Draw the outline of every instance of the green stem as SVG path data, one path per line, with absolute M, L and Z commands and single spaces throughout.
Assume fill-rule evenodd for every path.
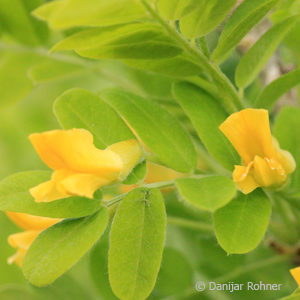
M 186 219 L 175 217 L 170 217 L 168 216 L 167 220 L 168 224 L 173 225 L 179 226 L 184 228 L 188 228 L 190 229 L 204 231 L 213 232 L 213 227 L 209 224 L 202 222 Z
M 150 184 L 142 185 L 142 187 L 151 188 L 156 188 L 160 189 L 174 186 L 175 183 L 174 180 L 170 180 L 172 181 L 163 181 L 155 183 Z
M 288 228 L 294 228 L 294 217 L 291 212 L 290 208 L 287 205 L 286 207 L 287 202 L 283 199 L 277 195 L 275 197 L 272 193 L 268 192 L 267 193 L 268 197 L 270 198 L 277 209 L 277 211 L 280 215 L 282 219 Z
M 104 206 L 107 207 L 107 208 L 112 206 L 120 202 L 121 202 L 121 200 L 129 193 L 124 193 L 122 194 L 117 196 L 108 201 L 105 201 Z
M 207 43 L 206 38 L 204 35 L 203 37 L 199 37 L 201 38 L 195 40 L 196 45 L 198 44 L 203 54 L 208 58 L 210 57 L 210 53 Z
M 300 212 L 300 195 L 297 194 L 295 195 L 282 192 L 278 192 L 277 194 L 283 199 L 287 202 L 295 209 Z
M 139 187 L 142 187 L 152 189 L 156 188 L 160 189 L 174 186 L 175 183 L 173 179 L 172 181 L 165 181 L 149 184 L 142 185 Z M 128 193 L 124 193 L 122 194 L 117 196 L 108 201 L 106 201 L 104 205 L 107 207 L 113 206 L 114 205 L 120 202 Z
M 231 177 L 231 173 L 220 165 L 220 164 L 213 159 L 204 148 L 202 145 L 197 144 L 197 151 L 198 155 L 200 158 L 206 165 L 208 169 L 207 171 L 204 171 L 204 173 L 215 173 L 221 175 L 227 176 Z
M 296 242 L 298 240 L 299 236 L 299 232 L 297 226 L 297 222 L 290 206 L 288 202 L 281 198 L 280 196 L 272 194 L 271 192 L 265 190 L 265 192 L 272 202 L 274 207 L 274 209 L 279 215 L 285 226 L 284 226 L 289 234 L 289 238 L 290 238 L 292 242 Z M 276 234 L 273 231 L 274 235 Z
M 244 90 L 245 89 L 241 88 L 239 90 L 239 95 L 240 99 L 243 99 L 244 95 Z
M 212 96 L 218 100 L 224 101 L 220 94 L 218 90 L 214 84 L 207 80 L 199 76 L 194 76 L 196 77 L 187 77 L 188 81 L 199 86 L 201 88 L 202 88 Z
M 228 78 L 221 72 L 219 68 L 211 64 L 209 60 L 204 56 L 200 50 L 192 45 L 179 33 L 173 28 L 169 26 L 169 24 L 159 16 L 149 3 L 145 0 L 141 0 L 141 2 L 147 10 L 161 25 L 170 35 L 173 39 L 177 41 L 186 52 L 194 61 L 198 65 L 208 71 L 213 80 L 218 87 L 220 91 L 225 94 L 224 101 L 224 105 L 228 112 L 231 113 L 243 108 L 243 105 L 238 95 L 236 90 Z

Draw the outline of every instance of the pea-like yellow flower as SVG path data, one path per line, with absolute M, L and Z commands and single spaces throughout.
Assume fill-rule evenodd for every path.
M 15 263 L 21 267 L 24 258 L 27 251 L 35 239 L 40 233 L 42 231 L 55 224 L 62 219 L 55 219 L 30 215 L 22 213 L 10 212 L 6 212 L 7 215 L 14 223 L 25 231 L 19 233 L 13 234 L 8 237 L 8 242 L 12 247 L 17 249 L 17 252 L 12 256 L 7 259 L 9 264 Z
M 230 141 L 241 157 L 243 165 L 236 165 L 233 172 L 233 179 L 239 188 L 243 193 L 247 194 L 259 187 L 281 187 L 286 181 L 287 175 L 293 172 L 296 166 L 295 161 L 291 154 L 287 151 L 280 149 L 278 142 L 271 134 L 268 111 L 263 109 L 245 109 L 231 115 L 221 124 L 219 128 Z
M 30 193 L 34 198 L 36 202 L 48 202 L 71 196 L 81 196 L 89 198 L 93 198 L 94 192 L 101 187 L 109 184 L 116 180 L 123 180 L 140 160 L 142 155 L 142 149 L 136 140 L 132 139 L 114 144 L 103 150 L 96 148 L 93 143 L 93 137 L 91 133 L 84 129 L 73 129 L 69 130 L 56 130 L 40 133 L 33 134 L 29 136 L 30 141 L 44 163 L 54 170 L 51 180 L 50 180 L 30 189 Z
M 294 278 L 297 283 L 300 289 L 300 267 L 296 267 L 298 268 L 291 269 L 290 272 Z

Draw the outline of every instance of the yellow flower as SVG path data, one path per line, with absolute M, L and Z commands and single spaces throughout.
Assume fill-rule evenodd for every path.
M 17 252 L 12 256 L 7 259 L 9 264 L 15 263 L 19 266 L 21 266 L 25 255 L 27 251 L 33 242 L 40 232 L 55 224 L 62 219 L 58 219 L 34 216 L 22 213 L 10 212 L 6 212 L 7 215 L 16 225 L 25 230 L 24 232 L 13 234 L 8 237 L 8 242 L 12 247 L 17 249 Z
M 243 165 L 236 165 L 233 174 L 233 179 L 239 188 L 243 193 L 247 194 L 259 187 L 278 187 L 284 184 L 288 175 L 294 171 L 296 166 L 295 162 L 291 154 L 287 151 L 280 149 L 278 142 L 271 134 L 268 111 L 263 109 L 245 109 L 231 115 L 220 125 L 220 129 L 230 141 L 241 157 Z
M 124 179 L 138 162 L 142 155 L 142 150 L 137 141 L 132 139 L 114 144 L 103 150 L 98 149 L 94 146 L 92 134 L 86 130 L 82 129 L 73 129 L 69 130 L 56 130 L 40 133 L 30 135 L 29 138 L 35 149 L 41 158 L 50 168 L 54 170 L 51 180 L 50 180 L 30 189 L 30 193 L 34 198 L 36 202 L 48 202 L 71 196 L 83 196 L 88 198 L 92 198 L 95 191 L 101 187 L 107 185 L 116 180 L 120 180 Z
M 291 269 L 290 272 L 294 278 L 300 288 L 300 267 L 296 267 L 298 268 Z

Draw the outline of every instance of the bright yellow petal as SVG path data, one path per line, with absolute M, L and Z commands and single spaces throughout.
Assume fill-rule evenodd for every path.
M 253 165 L 253 163 L 250 163 L 247 167 L 241 166 L 235 166 L 235 168 L 233 174 L 233 179 L 234 181 L 237 185 L 240 190 L 245 194 L 247 194 L 259 187 L 258 183 L 255 180 L 252 173 Z
M 112 172 L 108 173 L 106 177 L 100 176 L 93 174 L 76 173 L 66 170 L 59 170 L 54 172 L 53 171 L 52 179 L 35 187 L 29 190 L 32 196 L 33 196 L 36 202 L 49 202 L 68 197 L 73 196 L 81 196 L 85 197 L 92 198 L 95 191 L 101 187 L 109 184 L 118 178 L 119 174 L 118 172 Z
M 269 123 L 269 118 L 268 111 L 263 109 L 252 109 L 248 108 L 231 115 L 220 125 L 220 129 L 229 140 L 242 158 L 245 165 L 247 165 L 254 160 L 255 156 L 268 157 L 274 157 L 275 151 L 274 147 L 272 143 L 272 138 Z
M 112 151 L 106 150 L 101 150 L 96 148 L 93 143 L 93 137 L 91 133 L 83 129 L 73 129 L 69 130 L 56 130 L 40 133 L 30 135 L 29 138 L 34 147 L 41 158 L 48 166 L 54 170 L 66 169 L 78 173 L 93 173 L 99 175 L 103 175 L 108 172 L 116 172 L 121 171 L 123 165 L 119 155 L 118 155 Z
M 9 264 L 16 263 L 17 265 L 21 267 L 23 260 L 24 257 L 27 251 L 40 232 L 41 231 L 26 231 L 24 232 L 19 233 L 11 235 L 10 235 L 8 239 L 8 243 L 13 247 L 18 249 L 16 253 L 12 256 L 8 258 L 8 262 Z
M 71 196 L 68 194 L 61 188 L 60 187 L 55 180 L 51 179 L 51 180 L 40 184 L 37 186 L 30 189 L 29 191 L 32 196 L 35 200 L 37 202 L 49 202 L 68 197 L 69 196 Z
M 7 259 L 7 263 L 10 264 L 16 263 L 20 268 L 22 265 L 23 260 L 26 254 L 27 250 L 23 249 L 18 249 L 16 253 Z
M 61 219 L 36 216 L 31 215 L 23 213 L 11 212 L 6 212 L 7 215 L 16 225 L 25 230 L 43 230 L 55 224 L 61 220 Z
M 278 186 L 284 183 L 286 179 L 286 173 L 282 166 L 277 162 L 273 160 L 268 158 L 264 158 L 264 159 L 258 156 L 257 155 L 254 159 L 253 170 L 253 175 L 256 181 L 259 185 L 263 187 Z
M 291 269 L 290 272 L 294 278 L 300 288 L 300 267 L 296 267 L 298 268 Z
M 69 195 L 77 196 L 81 196 L 89 198 L 93 198 L 93 193 L 101 187 L 109 184 L 118 177 L 118 172 L 115 177 L 108 178 L 97 176 L 93 174 L 76 174 L 68 177 L 61 181 L 61 185 L 62 185 Z
M 136 140 L 132 139 L 128 140 L 114 144 L 108 147 L 107 150 L 110 150 L 117 154 L 121 159 L 123 163 L 123 167 L 121 172 L 120 175 L 120 180 L 121 180 L 125 179 L 130 172 L 134 167 L 140 160 L 142 156 L 142 149 L 138 142 Z
M 39 235 L 40 231 L 24 231 L 26 232 L 22 232 L 10 235 L 8 238 L 8 241 L 9 245 L 15 248 L 22 248 L 20 249 L 28 250 L 31 245 L 37 236 Z

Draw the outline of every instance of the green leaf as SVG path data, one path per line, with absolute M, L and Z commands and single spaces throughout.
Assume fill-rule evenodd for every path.
M 158 0 L 157 5 L 160 15 L 164 18 L 168 20 L 175 20 L 180 19 L 187 14 L 191 13 L 197 6 L 198 2 L 198 0 Z
M 194 8 L 192 13 L 189 14 L 182 19 L 180 23 L 180 27 L 183 34 L 185 36 L 188 38 L 194 38 L 203 36 L 207 34 L 213 30 L 219 24 L 223 21 L 235 4 L 237 0 L 200 0 Z
M 276 23 L 280 22 L 289 17 L 300 13 L 300 9 L 299 2 L 298 0 L 281 0 L 278 4 L 275 11 L 273 12 L 272 13 L 269 18 L 273 22 L 271 23 Z
M 217 63 L 221 63 L 228 54 L 241 40 L 251 29 L 255 25 L 277 4 L 278 0 L 244 0 L 234 12 L 225 26 L 223 30 L 218 44 L 212 55 L 212 59 Z
M 81 56 L 90 58 L 123 59 L 158 59 L 174 57 L 182 52 L 182 49 L 178 47 L 176 43 L 167 35 L 159 25 L 143 23 L 136 23 L 124 25 L 100 28 L 95 28 L 81 31 L 69 37 L 55 45 L 52 50 L 54 51 L 61 50 L 73 50 Z
M 30 14 L 31 11 L 38 6 L 44 2 L 41 0 L 0 0 L 0 13 L 1 27 L 9 34 L 22 43 L 33 45 L 37 45 L 43 43 L 47 39 L 48 33 L 47 26 L 41 22 L 32 17 Z
M 34 11 L 34 15 L 39 18 L 48 22 L 50 27 L 54 29 L 64 29 L 79 26 L 106 26 L 126 23 L 146 18 L 147 16 L 145 11 L 139 0 L 103 0 L 99 1 L 91 0 L 87 0 L 83 1 L 79 0 L 64 0 L 62 1 L 55 1 L 44 4 Z
M 100 205 L 100 200 L 80 197 L 70 197 L 47 203 L 36 203 L 30 194 L 29 189 L 37 185 L 50 179 L 52 173 L 48 171 L 27 171 L 12 175 L 1 181 L 0 182 L 0 210 L 26 213 L 39 216 L 62 218 L 80 217 L 90 215 L 99 209 Z
M 299 300 L 300 298 L 300 291 L 298 288 L 295 292 L 290 295 L 286 297 L 281 298 L 278 300 Z
M 240 158 L 230 143 L 218 128 L 223 121 L 229 116 L 216 101 L 216 100 L 199 88 L 192 84 L 184 82 L 179 82 L 174 85 L 173 91 L 176 99 L 192 122 L 201 140 L 211 155 L 227 169 L 232 170 L 234 165 L 240 163 Z
M 122 183 L 128 185 L 137 184 L 143 182 L 144 178 L 146 177 L 147 171 L 147 165 L 145 160 L 143 161 L 137 165 L 135 167 L 128 176 Z
M 7 286 L 7 284 L 11 284 L 12 282 L 15 284 L 24 284 L 25 282 L 24 277 L 17 266 L 8 265 L 7 258 L 15 254 L 16 250 L 10 246 L 7 242 L 8 236 L 17 232 L 20 230 L 7 216 L 4 212 L 0 212 L 0 229 L 1 227 L 0 236 L 1 245 L 0 252 L 0 270 L 1 268 L 0 277 L 0 289 L 2 292 L 1 287 Z M 1 297 L 2 295 L 0 291 L 0 299 L 6 299 Z M 4 287 L 3 290 L 7 290 Z M 11 299 L 9 298 L 7 300 Z
M 106 300 L 117 300 L 118 298 L 114 296 L 114 295 L 110 286 L 108 275 L 108 252 L 109 244 L 108 246 L 109 234 L 108 227 L 106 231 L 99 242 L 95 246 L 91 251 L 90 258 L 90 268 L 91 276 L 98 291 L 102 298 Z
M 112 226 L 110 238 L 109 261 L 109 277 L 111 286 L 113 291 L 117 297 L 123 300 L 129 300 L 133 299 L 138 300 L 146 299 L 154 287 L 157 275 L 160 267 L 165 236 L 166 220 L 166 216 L 163 197 L 159 191 L 140 188 L 132 191 L 123 199 L 117 210 Z
M 101 97 L 114 107 L 131 126 L 142 140 L 158 158 L 162 163 L 180 172 L 188 172 L 194 169 L 196 165 L 196 152 L 189 136 L 173 116 L 154 102 L 124 91 L 117 89 L 113 89 L 101 93 Z
M 249 194 L 245 195 L 241 193 L 232 201 L 224 207 L 216 211 L 214 215 L 214 223 L 217 239 L 222 248 L 229 254 L 241 254 L 249 252 L 256 248 L 264 236 L 266 230 L 268 225 L 271 212 L 271 202 L 262 190 L 258 189 Z
M 285 38 L 284 43 L 287 46 L 297 55 L 299 53 L 300 37 L 299 33 L 300 27 L 300 22 L 298 22 Z M 299 12 L 300 14 L 300 10 L 299 8 Z
M 170 58 L 153 60 L 154 59 L 142 60 L 133 60 L 135 59 L 127 60 L 123 60 L 124 63 L 134 68 L 150 71 L 173 77 L 178 77 L 180 78 L 193 76 L 201 74 L 204 71 L 200 67 L 187 57 L 183 55 L 180 55 L 175 57 Z
M 209 177 L 195 178 L 184 178 L 176 180 L 176 185 L 178 189 L 180 194 L 188 203 L 201 209 L 213 212 L 218 209 L 226 205 L 234 197 L 236 193 L 236 189 L 235 185 L 232 180 L 224 176 L 207 176 Z
M 300 142 L 300 137 L 299 133 L 300 123 L 300 109 L 295 107 L 286 107 L 282 109 L 277 117 L 274 127 L 273 132 L 279 143 L 281 148 L 290 152 L 293 156 L 296 162 L 297 167 L 295 171 L 291 175 L 292 180 L 291 185 L 294 188 L 300 190 L 300 146 L 299 148 Z
M 238 87 L 243 88 L 247 87 L 255 79 L 278 46 L 287 33 L 291 30 L 299 19 L 299 17 L 291 17 L 284 21 L 275 25 L 268 30 L 241 59 L 239 64 L 237 67 L 235 75 L 235 81 Z
M 93 93 L 83 89 L 72 89 L 65 92 L 55 100 L 54 108 L 55 114 L 58 120 L 65 129 L 78 128 L 85 128 L 93 134 L 95 146 L 103 149 L 112 144 L 122 141 L 134 138 L 133 134 L 125 123 L 115 111 L 106 103 L 100 99 L 100 97 Z
M 164 249 L 162 264 L 159 273 L 154 293 L 163 296 L 167 297 L 171 295 L 175 295 L 177 296 L 181 294 L 185 291 L 189 289 L 193 284 L 193 270 L 189 262 L 183 254 L 177 250 L 169 247 Z
M 47 229 L 40 234 L 33 243 L 25 256 L 22 267 L 23 272 L 26 278 L 31 283 L 36 286 L 44 286 L 52 283 L 78 261 L 93 245 L 100 237 L 103 233 L 107 225 L 108 219 L 108 214 L 106 209 L 102 208 L 101 210 L 93 215 L 84 218 L 63 220 L 63 221 Z
M 272 108 L 276 101 L 284 94 L 294 87 L 300 84 L 300 69 L 297 69 L 285 74 L 272 82 L 267 86 L 265 88 L 259 96 L 255 104 L 256 107 L 271 108 Z

